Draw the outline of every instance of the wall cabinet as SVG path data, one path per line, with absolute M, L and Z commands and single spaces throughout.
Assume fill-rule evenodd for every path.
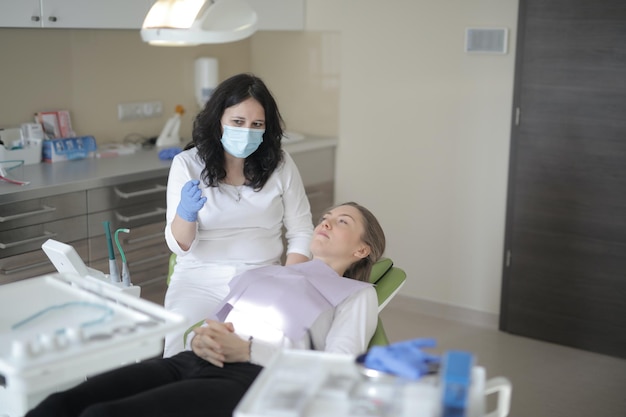
M 3 0 L 0 4 L 0 27 L 31 28 L 74 28 L 111 29 L 140 29 L 144 19 L 155 0 Z M 305 30 L 305 0 L 248 0 L 251 6 L 258 12 L 260 30 Z
M 0 4 L 0 27 L 67 28 L 124 29 L 139 29 L 148 11 L 153 3 L 153 0 L 109 0 L 105 1 L 99 0 L 3 0 Z

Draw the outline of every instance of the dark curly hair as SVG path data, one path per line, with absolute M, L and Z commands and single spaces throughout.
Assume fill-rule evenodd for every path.
M 202 172 L 202 180 L 209 186 L 215 186 L 226 177 L 224 149 L 221 142 L 222 132 L 221 119 L 226 108 L 236 105 L 251 97 L 260 103 L 265 112 L 265 130 L 262 143 L 256 151 L 246 158 L 244 165 L 244 174 L 247 185 L 257 190 L 261 189 L 282 160 L 283 156 L 281 145 L 284 122 L 278 108 L 276 101 L 269 90 L 261 79 L 249 73 L 243 73 L 231 77 L 220 83 L 214 91 L 203 109 L 196 117 L 193 124 L 192 141 L 185 149 L 196 147 L 200 158 L 204 161 L 205 167 Z

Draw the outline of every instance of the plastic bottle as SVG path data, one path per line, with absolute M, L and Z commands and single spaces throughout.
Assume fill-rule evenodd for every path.
M 175 109 L 175 113 L 166 123 L 162 131 L 158 137 L 156 141 L 156 146 L 159 147 L 172 146 L 176 146 L 180 145 L 180 136 L 179 132 L 182 114 L 184 114 L 184 109 L 181 105 L 177 105 Z

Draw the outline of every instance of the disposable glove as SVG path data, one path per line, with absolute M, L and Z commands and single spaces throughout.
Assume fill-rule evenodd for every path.
M 440 362 L 439 356 L 429 354 L 421 350 L 421 348 L 435 347 L 436 343 L 435 339 L 414 339 L 407 341 L 399 342 L 385 346 L 374 346 L 366 353 L 363 364 L 368 368 L 392 374 L 409 379 L 417 379 L 429 373 L 433 365 Z
M 181 218 L 189 222 L 195 222 L 197 219 L 197 212 L 203 207 L 207 200 L 207 197 L 202 197 L 202 193 L 198 186 L 200 180 L 194 179 L 187 182 L 183 187 L 181 191 L 181 199 L 176 212 Z

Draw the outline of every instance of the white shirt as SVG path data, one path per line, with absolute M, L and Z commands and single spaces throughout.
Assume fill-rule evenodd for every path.
M 295 269 L 314 279 L 321 279 L 322 272 L 328 275 L 329 270 L 338 282 L 333 290 L 332 280 L 325 280 L 324 288 L 318 287 L 322 294 L 328 292 L 337 294 L 342 293 L 335 307 L 330 306 L 321 310 L 304 336 L 294 339 L 287 336 L 286 330 L 291 324 L 301 322 L 297 315 L 301 306 L 305 306 L 310 297 L 317 298 L 318 293 L 299 292 L 291 288 L 293 281 L 299 278 L 286 276 L 276 280 L 264 271 L 275 271 L 267 267 L 247 272 L 249 280 L 243 283 L 238 282 L 222 304 L 231 305 L 223 322 L 232 322 L 237 335 L 244 339 L 252 337 L 250 362 L 265 366 L 276 352 L 283 348 L 298 349 L 314 349 L 320 351 L 357 355 L 365 351 L 377 325 L 378 319 L 378 301 L 375 289 L 371 284 L 342 278 L 320 261 L 313 260 L 305 263 L 284 267 L 281 271 Z M 280 296 L 275 298 L 265 294 L 258 294 L 259 289 L 249 285 L 263 285 L 264 280 L 273 285 L 267 290 Z M 187 339 L 187 348 L 191 350 L 191 341 L 196 334 L 192 331 Z M 328 270 L 320 272 L 320 265 Z M 301 286 L 306 286 L 305 281 L 299 281 Z M 296 303 L 289 299 L 297 296 Z M 282 295 L 282 288 L 289 292 Z
M 232 321 L 237 334 L 245 336 L 252 336 L 251 353 L 251 362 L 263 366 L 267 365 L 274 354 L 281 349 L 285 348 L 296 349 L 314 349 L 320 351 L 357 355 L 365 352 L 377 326 L 378 314 L 378 304 L 376 292 L 372 286 L 357 291 L 333 309 L 328 310 L 321 314 L 311 328 L 310 333 L 313 344 L 311 348 L 308 338 L 297 340 L 291 340 L 285 337 L 279 340 L 265 340 L 259 334 L 258 328 L 245 329 L 242 324 L 247 322 L 237 320 L 228 316 L 227 321 Z
M 192 148 L 175 156 L 170 169 L 167 191 L 167 222 L 165 232 L 166 241 L 171 251 L 177 255 L 177 263 L 181 268 L 201 266 L 206 263 L 211 264 L 219 263 L 234 264 L 263 265 L 279 263 L 283 250 L 283 243 L 281 238 L 283 225 L 286 229 L 287 253 L 297 253 L 310 256 L 309 246 L 313 231 L 310 207 L 299 172 L 293 160 L 288 153 L 284 152 L 284 159 L 272 174 L 262 189 L 256 192 L 249 186 L 237 187 L 222 185 L 215 187 L 208 187 L 201 182 L 199 187 L 207 201 L 203 208 L 198 212 L 197 231 L 195 239 L 187 252 L 181 249 L 172 234 L 171 227 L 180 199 L 181 190 L 184 184 L 192 179 L 201 179 L 201 174 L 204 164 L 197 155 L 197 148 Z M 240 188 L 241 199 L 237 202 L 237 189 Z

